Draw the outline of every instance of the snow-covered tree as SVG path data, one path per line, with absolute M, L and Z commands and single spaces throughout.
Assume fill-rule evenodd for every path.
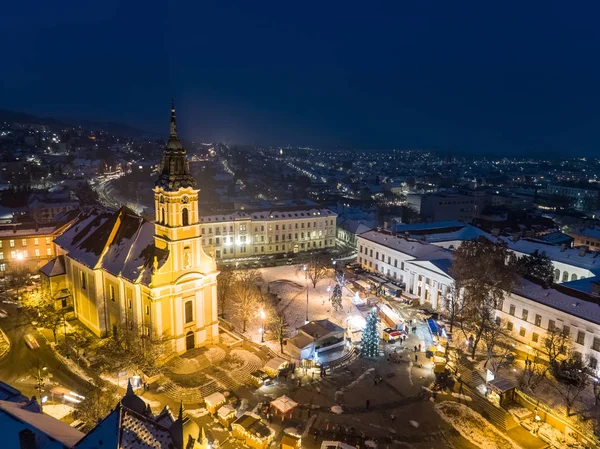
M 335 311 L 336 310 L 337 311 L 342 309 L 342 289 L 339 284 L 336 284 L 333 290 L 332 296 L 330 298 L 331 303 Z
M 362 344 L 361 355 L 365 357 L 376 357 L 379 353 L 379 343 L 380 339 L 378 329 L 379 318 L 377 314 L 377 309 L 373 308 L 366 318 L 366 324 L 362 336 Z

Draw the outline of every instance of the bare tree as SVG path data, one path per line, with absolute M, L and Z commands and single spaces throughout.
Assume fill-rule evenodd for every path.
M 235 280 L 235 272 L 231 266 L 226 266 L 222 268 L 220 273 L 218 277 L 217 288 L 217 293 L 218 305 L 220 312 L 221 317 L 225 318 L 225 311 L 229 300 L 231 295 L 231 291 L 233 284 Z
M 320 280 L 325 278 L 331 269 L 330 264 L 330 260 L 323 255 L 316 253 L 312 253 L 309 262 L 306 266 L 306 274 L 310 280 L 314 289 Z
M 531 359 L 527 358 L 525 367 L 519 379 L 519 384 L 522 388 L 532 392 L 547 378 L 547 374 L 550 366 L 540 358 L 537 350 L 533 354 Z
M 512 259 L 506 247 L 500 243 L 493 243 L 487 239 L 482 238 L 478 240 L 463 242 L 455 252 L 451 272 L 458 291 L 463 293 L 460 326 L 465 335 L 470 334 L 469 341 L 471 345 L 471 357 L 474 358 L 479 343 L 484 333 L 489 333 L 494 326 L 496 310 L 500 308 L 505 297 L 512 289 L 518 278 L 514 263 L 506 263 Z
M 335 311 L 336 310 L 337 311 L 342 309 L 342 290 L 339 284 L 335 284 L 332 294 L 330 298 L 330 301 Z
M 486 350 L 486 361 L 484 367 L 490 369 L 495 376 L 501 367 L 506 367 L 514 358 L 514 348 L 511 343 L 511 337 L 510 332 L 505 329 L 505 323 L 500 319 L 496 319 L 494 322 L 486 326 L 482 336 L 482 340 Z
M 275 338 L 279 341 L 281 353 L 284 353 L 283 346 L 284 340 L 288 337 L 290 332 L 289 323 L 283 311 L 278 310 L 274 308 L 269 315 L 270 319 L 269 321 L 268 328 Z
M 111 369 L 115 371 L 128 370 L 149 375 L 157 374 L 162 370 L 161 359 L 166 353 L 165 340 L 162 336 L 158 337 L 153 335 L 144 335 L 142 326 L 135 326 L 131 328 L 123 324 L 117 328 L 117 332 L 112 334 L 103 346 L 98 351 L 98 355 L 102 356 Z
M 94 386 L 85 393 L 85 399 L 76 405 L 75 416 L 84 422 L 86 430 L 91 430 L 97 423 L 108 415 L 119 401 L 117 394 L 117 389 L 113 384 L 106 383 L 102 388 Z
M 50 291 L 46 286 L 26 293 L 23 297 L 22 302 L 23 306 L 34 320 L 38 321 L 40 325 L 49 329 L 53 332 L 54 342 L 57 343 L 57 331 L 60 326 L 64 324 L 65 316 L 65 310 L 56 307 L 56 302 L 51 296 Z
M 261 289 L 262 279 L 259 272 L 254 270 L 247 270 L 237 272 L 235 279 L 231 287 L 231 295 L 235 308 L 234 312 L 236 317 L 242 321 L 242 332 L 246 331 L 247 324 L 250 319 L 256 316 L 259 304 L 262 299 L 262 294 Z
M 567 417 L 571 416 L 571 412 L 582 394 L 586 389 L 589 382 L 589 378 L 586 365 L 582 358 L 574 353 L 570 353 L 567 357 L 551 366 L 552 371 L 556 381 L 551 384 L 564 401 L 566 408 L 565 412 Z

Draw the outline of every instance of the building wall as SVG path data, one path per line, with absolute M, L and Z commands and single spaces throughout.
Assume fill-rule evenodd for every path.
M 330 248 L 335 246 L 336 232 L 336 216 L 332 214 L 325 217 L 319 216 L 300 219 L 287 219 L 255 220 L 249 219 L 208 223 L 201 223 L 202 245 L 205 251 L 211 254 L 218 260 L 223 260 L 247 257 L 302 252 L 310 250 Z
M 582 319 L 515 294 L 511 294 L 504 302 L 501 310 L 497 310 L 497 316 L 512 324 L 511 336 L 520 343 L 519 349 L 531 354 L 536 350 L 544 352 L 544 339 L 547 333 L 551 320 L 558 329 L 568 328 L 573 350 L 581 354 L 584 359 L 591 361 L 591 366 L 595 368 L 598 376 L 600 372 L 597 367 L 600 359 L 600 325 Z
M 580 234 L 572 231 L 568 233 L 569 236 L 574 238 L 573 244 L 575 247 L 580 246 L 588 246 L 592 250 L 600 251 L 600 237 L 592 237 Z
M 36 233 L 33 228 L 31 233 L 25 234 L 18 233 L 5 235 L 0 236 L 0 271 L 4 271 L 8 273 L 13 270 L 24 269 L 31 271 L 36 270 L 45 264 L 56 256 L 55 246 L 53 242 L 54 234 L 50 233 Z

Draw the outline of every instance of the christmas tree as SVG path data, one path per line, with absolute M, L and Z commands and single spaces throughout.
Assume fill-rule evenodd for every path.
M 374 357 L 378 355 L 379 351 L 379 342 L 380 338 L 377 326 L 379 321 L 376 308 L 373 308 L 366 318 L 366 324 L 362 336 L 362 346 L 361 355 L 365 357 Z
M 337 311 L 342 309 L 342 290 L 339 284 L 336 284 L 336 285 L 333 290 L 333 293 L 330 299 L 332 305 L 335 311 L 336 310 Z

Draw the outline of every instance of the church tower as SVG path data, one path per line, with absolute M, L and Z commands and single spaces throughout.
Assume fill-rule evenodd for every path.
M 151 286 L 151 295 L 154 301 L 159 303 L 157 317 L 161 319 L 161 328 L 165 334 L 170 334 L 174 343 L 173 351 L 180 352 L 218 340 L 218 324 L 216 298 L 216 278 L 218 274 L 215 260 L 203 251 L 201 238 L 198 205 L 198 190 L 190 172 L 185 150 L 179 139 L 177 129 L 174 102 L 171 108 L 170 136 L 163 155 L 159 177 L 153 190 L 155 202 L 155 247 L 165 257 L 155 258 Z

